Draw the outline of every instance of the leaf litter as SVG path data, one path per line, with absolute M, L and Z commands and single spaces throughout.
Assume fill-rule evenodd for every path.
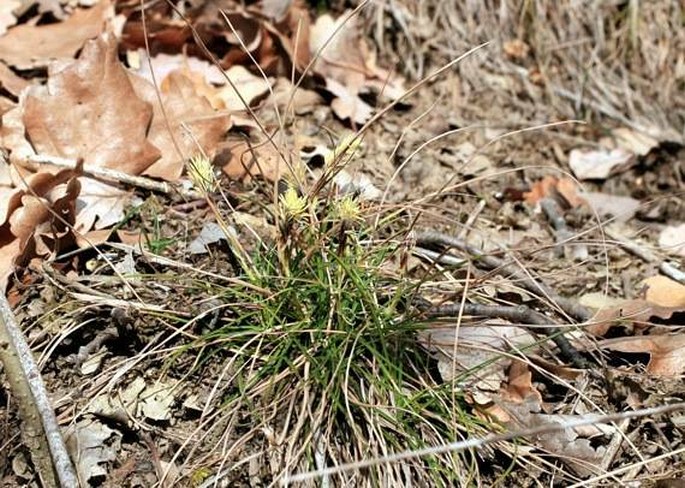
M 77 441 L 72 450 L 81 479 L 88 483 L 116 482 L 131 473 L 143 486 L 180 477 L 197 485 L 221 475 L 220 464 L 246 461 L 251 451 L 249 478 L 257 482 L 278 480 L 292 448 L 277 437 L 295 424 L 288 415 L 257 423 L 255 412 L 235 411 L 231 420 L 220 417 L 222 393 L 239 387 L 242 368 L 240 352 L 228 357 L 183 355 L 194 339 L 213 333 L 241 313 L 238 303 L 223 303 L 210 280 L 235 278 L 236 241 L 253 250 L 292 223 L 274 220 L 280 187 L 289 184 L 298 203 L 307 181 L 327 181 L 321 188 L 353 205 L 346 208 L 356 223 L 357 205 L 388 217 L 372 205 L 381 199 L 395 213 L 383 237 L 411 240 L 408 225 L 459 233 L 469 251 L 428 248 L 384 262 L 383 271 L 415 279 L 431 306 L 456 305 L 466 292 L 468 302 L 529 310 L 534 323 L 468 314 L 435 323 L 429 320 L 416 337 L 438 375 L 424 378 L 435 391 L 444 387 L 483 424 L 463 427 L 466 436 L 563 423 L 599 411 L 627 410 L 618 391 L 633 386 L 632 374 L 661 390 L 655 395 L 629 394 L 631 410 L 668 397 L 682 400 L 685 392 L 673 382 L 683 375 L 683 283 L 675 276 L 654 275 L 664 262 L 682 273 L 683 135 L 673 131 L 672 118 L 643 102 L 660 98 L 649 91 L 636 92 L 628 113 L 615 106 L 614 73 L 599 65 L 589 81 L 588 100 L 595 100 L 599 76 L 606 101 L 589 103 L 589 124 L 497 139 L 508 131 L 570 116 L 557 74 L 575 66 L 536 49 L 539 38 L 519 39 L 505 28 L 498 35 L 492 60 L 472 59 L 421 90 L 410 113 L 391 112 L 366 132 L 353 161 L 334 171 L 326 161 L 346 142 L 346 130 L 364 125 L 380 107 L 404 94 L 404 77 L 381 67 L 400 57 L 407 77 L 444 56 L 462 54 L 452 39 L 440 44 L 435 26 L 462 17 L 462 9 L 429 22 L 411 2 L 399 2 L 396 10 L 362 10 L 361 17 L 340 11 L 316 13 L 301 2 L 195 2 L 184 12 L 162 2 L 145 9 L 145 24 L 137 2 L 93 2 L 92 6 L 40 2 L 29 22 L 17 4 L 0 11 L 0 68 L 3 160 L 0 174 L 0 272 L 15 298 L 19 317 L 35 295 L 31 287 L 60 289 L 45 311 L 84 301 L 74 313 L 86 326 L 65 323 L 65 333 L 44 330 L 35 318 L 26 321 L 48 344 L 44 373 L 50 389 L 66 393 L 56 408 Z M 496 448 L 513 463 L 535 463 L 535 475 L 565 482 L 606 474 L 620 465 L 677 450 L 683 429 L 666 419 L 657 430 L 646 424 L 597 425 L 593 430 L 565 429 Z M 224 205 L 217 212 L 205 200 L 192 201 L 87 176 L 90 168 L 103 168 L 190 188 L 187 160 L 200 154 L 223 170 Z M 509 468 L 496 464 L 493 450 L 484 449 L 472 458 L 481 474 L 450 465 L 455 480 L 478 476 L 486 485 Z M 615 219 L 640 234 L 631 245 L 648 248 L 656 256 L 645 260 L 603 235 L 602 227 Z M 64 358 L 90 342 L 105 323 L 115 323 L 121 332 L 98 346 L 72 375 Z M 482 269 L 483 251 L 518 265 L 547 288 L 530 289 L 508 266 Z M 544 296 L 548 288 L 592 311 L 590 320 L 575 320 Z M 587 369 L 577 368 L 543 327 L 558 327 L 584 361 L 601 361 Z M 148 449 L 143 432 L 154 427 L 151 471 L 132 462 Z M 634 432 L 646 441 L 612 450 L 612 441 Z M 130 231 L 137 244 L 123 252 L 115 240 Z M 441 138 L 473 120 L 490 125 Z M 644 53 L 656 45 L 644 31 L 637 32 Z M 655 460 L 651 477 L 669 474 L 666 465 Z M 212 446 L 231 446 L 219 465 Z M 74 169 L 60 169 L 50 158 L 72 160 Z M 410 464 L 408 474 L 425 483 L 419 467 Z M 385 448 L 395 452 L 411 446 L 406 440 Z M 658 445 L 665 429 L 672 438 L 671 446 Z M 317 450 L 318 468 L 333 460 Z M 517 465 L 515 476 L 525 484 L 531 480 Z M 567 32 L 575 30 L 582 15 L 575 13 Z M 550 74 L 537 69 L 546 61 L 555 65 Z M 374 390 L 353 392 L 372 402 Z M 540 86 L 561 98 L 546 101 Z M 200 293 L 193 282 L 199 278 L 207 289 Z M 176 354 L 177 361 L 159 360 L 167 353 Z M 668 13 L 647 7 L 644 15 Z M 405 479 L 391 467 L 388 477 Z M 353 449 L 339 459 L 355 460 Z M 131 428 L 140 442 L 127 441 Z M 13 466 L 24 459 L 12 452 Z M 476 24 L 465 20 L 459 32 Z M 670 44 L 661 59 L 670 59 Z

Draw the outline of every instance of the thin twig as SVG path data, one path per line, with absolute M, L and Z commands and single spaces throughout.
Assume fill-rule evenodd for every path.
M 29 347 L 16 321 L 10 305 L 4 293 L 0 293 L 0 358 L 5 368 L 6 376 L 12 387 L 23 419 L 24 440 L 28 442 L 34 462 L 45 486 L 79 487 L 76 475 L 65 445 L 40 373 Z
M 608 236 L 619 244 L 624 250 L 648 263 L 659 263 L 659 269 L 663 274 L 680 283 L 685 284 L 685 272 L 678 269 L 669 263 L 660 259 L 653 253 L 635 241 L 622 234 L 611 226 L 607 226 L 604 231 Z
M 113 183 L 121 183 L 136 187 L 167 194 L 178 194 L 188 199 L 199 199 L 204 197 L 196 191 L 183 189 L 182 187 L 144 177 L 131 175 L 126 173 L 106 168 L 87 166 L 84 165 L 82 169 L 83 174 L 98 180 Z M 41 165 L 48 165 L 60 168 L 75 170 L 78 166 L 78 161 L 74 159 L 41 155 L 32 155 L 21 159 L 17 159 L 16 163 L 29 170 L 36 171 L 40 169 Z
M 113 326 L 111 326 L 97 333 L 95 337 L 90 342 L 84 346 L 79 347 L 78 353 L 68 359 L 70 362 L 78 367 L 79 367 L 88 360 L 89 356 L 98 351 L 103 344 L 108 341 L 119 338 L 119 332 L 117 328 Z

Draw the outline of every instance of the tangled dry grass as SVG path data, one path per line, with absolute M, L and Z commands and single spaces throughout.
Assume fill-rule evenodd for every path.
M 635 0 L 608 2 L 568 0 L 524 0 L 445 2 L 438 0 L 416 2 L 409 0 L 387 0 L 372 3 L 365 12 L 366 26 L 383 54 L 396 59 L 410 77 L 421 78 L 437 66 L 482 42 L 492 41 L 491 45 L 477 56 L 459 65 L 457 95 L 464 112 L 454 116 L 468 122 L 486 116 L 491 123 L 543 122 L 556 119 L 583 119 L 609 118 L 662 141 L 685 142 L 685 30 L 683 26 L 685 8 L 680 1 L 642 2 Z M 498 111 L 475 112 L 473 106 L 483 107 L 485 102 Z

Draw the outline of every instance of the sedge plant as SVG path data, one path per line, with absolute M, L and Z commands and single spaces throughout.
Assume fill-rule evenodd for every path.
M 417 343 L 416 334 L 421 325 L 407 314 L 408 299 L 417 285 L 402 275 L 395 263 L 403 243 L 375 238 L 367 204 L 352 194 L 339 194 L 328 184 L 342 157 L 351 157 L 360 142 L 347 137 L 326 161 L 327 172 L 305 193 L 294 181 L 280 195 L 272 210 L 277 233 L 273 242 L 263 243 L 248 254 L 232 232 L 229 241 L 240 263 L 244 280 L 253 288 L 234 286 L 220 292 L 230 311 L 222 322 L 199 340 L 203 352 L 231 363 L 230 385 L 220 396 L 224 411 L 238 412 L 263 432 L 280 432 L 271 436 L 271 449 L 280 453 L 278 468 L 273 474 L 274 481 L 294 473 L 382 455 L 391 452 L 452 442 L 484 426 L 463 407 L 450 384 L 440 384 L 434 359 Z M 436 486 L 468 485 L 475 470 L 475 458 L 469 454 L 443 454 L 398 466 L 380 466 L 363 474 L 361 483 L 357 474 L 340 474 L 335 483 L 375 486 L 411 482 L 428 482 Z M 210 167 L 196 158 L 190 173 L 199 188 L 212 188 Z M 222 227 L 227 228 L 223 218 L 218 214 Z

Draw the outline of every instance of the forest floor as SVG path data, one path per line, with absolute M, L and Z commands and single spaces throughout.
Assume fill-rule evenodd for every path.
M 0 172 L 0 268 L 14 316 L 31 347 L 82 486 L 657 486 L 682 486 L 685 470 L 685 14 L 680 2 L 630 2 L 578 7 L 575 2 L 502 2 L 498 9 L 469 2 L 320 2 L 152 2 L 141 12 L 139 1 L 19 2 L 0 18 L 0 99 L 3 160 Z M 10 381 L 0 384 L 0 476 L 3 486 L 49 486 L 25 440 Z

